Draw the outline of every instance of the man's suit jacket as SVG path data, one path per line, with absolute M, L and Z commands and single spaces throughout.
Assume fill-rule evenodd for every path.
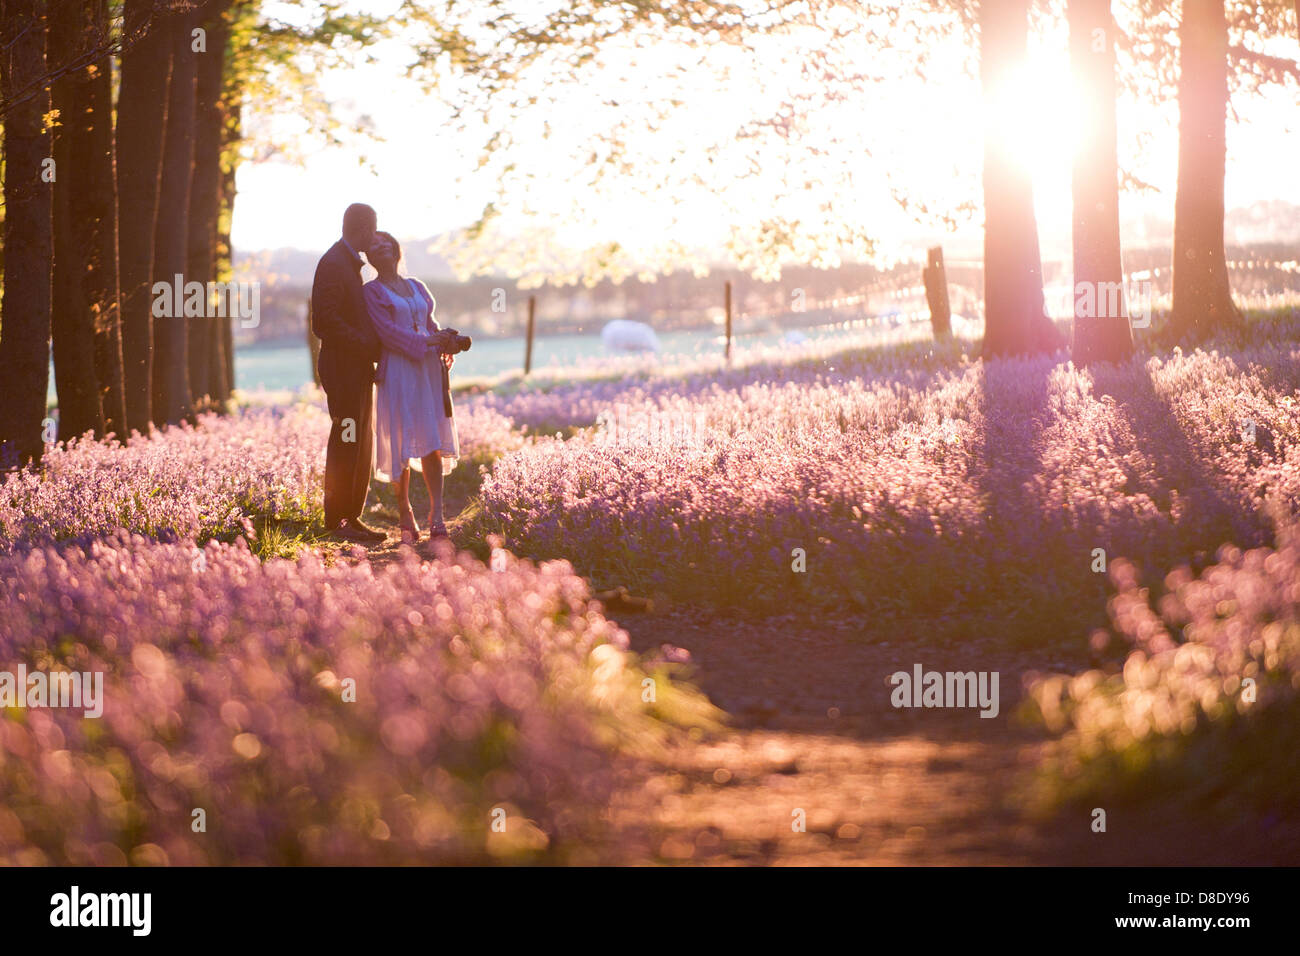
M 340 239 L 320 259 L 315 273 L 310 300 L 310 322 L 312 331 L 321 341 L 318 368 L 322 386 L 331 400 L 331 415 L 336 398 L 343 404 L 350 404 L 352 396 L 359 396 L 373 384 L 375 363 L 380 358 L 380 341 L 366 312 L 360 275 L 362 263 Z

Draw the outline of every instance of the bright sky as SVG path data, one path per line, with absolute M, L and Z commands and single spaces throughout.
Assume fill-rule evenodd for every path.
M 519 208 L 506 209 L 508 223 L 526 204 L 560 222 L 558 241 L 590 243 L 609 238 L 652 246 L 673 237 L 704 247 L 720 243 L 724 224 L 739 216 L 774 212 L 782 166 L 779 147 L 765 147 L 757 176 L 733 182 L 739 161 L 725 135 L 745 116 L 766 114 L 797 75 L 782 68 L 775 52 L 755 63 L 722 50 L 708 61 L 731 71 L 724 82 L 707 82 L 699 71 L 673 83 L 669 67 L 682 58 L 676 50 L 625 51 L 606 82 L 571 91 L 561 113 L 533 112 L 514 127 L 515 136 L 534 145 L 521 163 L 535 178 Z M 384 49 L 382 62 L 319 77 L 319 89 L 339 106 L 340 116 L 366 115 L 385 142 L 322 150 L 307 157 L 305 168 L 272 158 L 241 166 L 232 240 L 243 252 L 282 246 L 322 249 L 338 235 L 342 209 L 350 201 L 366 201 L 378 208 L 381 226 L 403 239 L 428 237 L 467 224 L 493 195 L 493 178 L 475 170 L 477 146 L 443 127 L 447 108 L 401 76 L 406 53 L 396 46 Z M 817 199 L 833 200 L 836 215 L 864 225 L 875 237 L 898 240 L 922 232 L 891 198 L 891 185 L 938 209 L 978 197 L 981 122 L 979 84 L 959 73 L 962 48 L 953 40 L 918 80 L 906 52 L 872 54 L 870 70 L 899 79 L 850 101 L 816 111 L 804 142 L 825 145 L 838 159 L 834 171 L 799 147 L 788 152 L 798 171 L 788 181 L 815 180 L 809 191 L 779 209 L 811 222 Z M 1075 124 L 1070 109 L 1071 83 L 1063 33 L 1034 50 L 1021 79 L 1025 105 L 1005 121 L 1033 173 L 1043 242 L 1068 242 L 1070 227 L 1070 162 Z M 1244 110 L 1248 124 L 1229 124 L 1228 208 L 1267 198 L 1300 202 L 1294 157 L 1300 154 L 1300 111 L 1285 90 Z M 581 162 L 615 114 L 633 117 L 631 139 L 649 151 L 683 158 L 672 170 L 702 170 L 705 184 L 642 196 L 631 185 L 594 197 L 582 185 L 586 176 Z M 1171 102 L 1161 109 L 1121 107 L 1121 160 L 1164 191 L 1152 197 L 1124 196 L 1125 217 L 1151 212 L 1172 220 L 1177 108 Z M 634 122 L 647 90 L 676 91 L 685 101 L 661 130 L 653 133 Z M 270 121 L 279 136 L 295 134 L 292 108 Z M 1138 156 L 1137 133 L 1144 128 L 1155 132 L 1150 147 Z M 553 135 L 542 140 L 542 124 L 549 124 Z M 710 183 L 727 185 L 723 199 Z M 375 171 L 360 166 L 361 151 Z M 710 171 L 707 156 L 720 159 Z M 619 101 L 616 112 L 603 101 Z

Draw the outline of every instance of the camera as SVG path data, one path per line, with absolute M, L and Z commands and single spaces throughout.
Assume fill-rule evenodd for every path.
M 432 333 L 432 343 L 442 354 L 456 354 L 467 351 L 471 348 L 472 341 L 469 336 L 462 335 L 456 330 L 452 328 L 445 328 Z

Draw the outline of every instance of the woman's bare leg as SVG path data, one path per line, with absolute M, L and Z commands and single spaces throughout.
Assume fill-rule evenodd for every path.
M 435 451 L 421 459 L 424 479 L 430 497 L 431 507 L 429 518 L 430 531 L 443 524 L 443 477 L 441 455 L 441 451 Z
M 399 515 L 399 523 L 403 528 L 412 530 L 413 535 L 418 533 L 418 528 L 415 523 L 412 507 L 409 498 L 409 487 L 411 474 L 410 467 L 405 467 L 394 483 L 397 501 L 397 507 Z

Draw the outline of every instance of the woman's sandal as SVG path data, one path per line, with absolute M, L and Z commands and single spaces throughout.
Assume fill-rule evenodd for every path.
M 401 543 L 410 546 L 414 546 L 419 542 L 420 532 L 412 512 L 409 523 L 405 520 L 400 520 L 401 538 Z
M 427 545 L 432 549 L 435 543 L 440 540 L 450 541 L 450 536 L 443 520 L 433 521 L 431 514 L 430 518 L 428 536 L 425 540 Z

